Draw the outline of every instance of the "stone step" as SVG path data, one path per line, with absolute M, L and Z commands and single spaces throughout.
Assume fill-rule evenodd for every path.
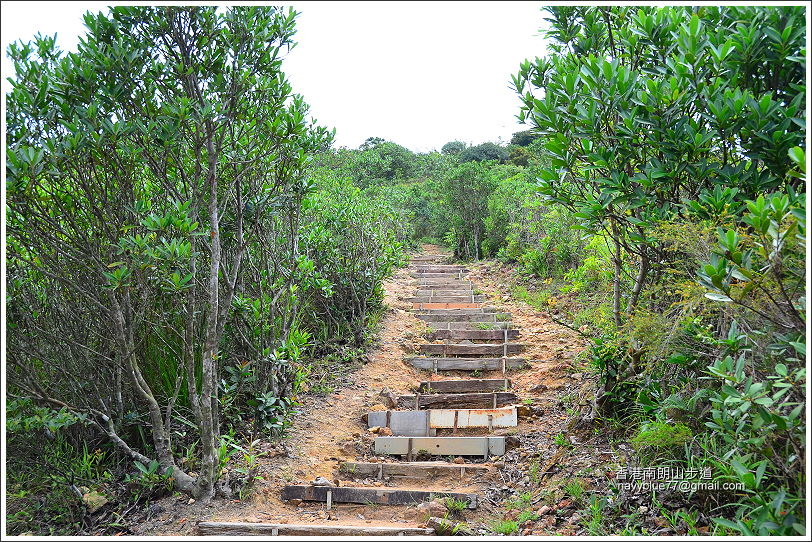
M 422 344 L 418 345 L 419 352 L 427 356 L 441 356 L 445 357 L 452 356 L 501 356 L 505 357 L 521 353 L 525 350 L 525 345 L 518 343 L 503 343 L 499 344 Z
M 511 383 L 509 379 L 463 379 L 459 380 L 422 381 L 416 390 L 420 393 L 460 393 L 485 392 L 506 391 L 510 389 Z
M 495 427 L 515 427 L 518 422 L 516 407 L 512 407 L 485 409 L 438 409 L 403 411 L 372 411 L 367 414 L 368 426 L 373 427 L 388 427 L 394 436 L 435 436 L 437 429 L 455 429 L 476 428 L 487 428 L 491 430 Z
M 427 322 L 478 322 L 480 323 L 512 321 L 511 313 L 487 312 L 481 313 L 466 314 L 434 313 L 422 313 L 416 314 L 416 317 Z
M 297 524 L 230 522 L 213 522 L 206 521 L 197 523 L 196 534 L 201 535 L 216 535 L 220 536 L 229 535 L 298 536 L 432 536 L 435 532 L 433 528 L 426 528 L 399 526 L 341 525 L 313 524 Z
M 505 437 L 496 436 L 474 437 L 405 437 L 387 436 L 385 437 L 376 437 L 374 443 L 374 450 L 377 455 L 405 455 L 409 458 L 422 452 L 426 452 L 430 455 L 449 456 L 481 456 L 486 459 L 491 455 L 505 455 Z
M 528 365 L 527 360 L 523 358 L 484 358 L 442 357 L 422 357 L 416 356 L 404 358 L 407 363 L 419 369 L 430 370 L 435 372 L 440 371 L 457 370 L 461 371 L 490 370 L 500 370 L 504 372 L 508 370 L 524 368 Z
M 499 391 L 488 393 L 460 393 L 438 394 L 408 394 L 398 396 L 396 400 L 396 408 L 401 409 L 421 410 L 428 409 L 483 409 L 496 408 L 507 405 L 512 405 L 518 403 L 518 398 L 515 393 Z
M 501 340 L 505 342 L 508 340 L 519 338 L 520 332 L 518 329 L 502 330 L 495 330 L 475 329 L 473 330 L 436 330 L 428 333 L 424 336 L 429 340 L 461 340 L 484 341 L 484 340 L 495 341 Z
M 453 477 L 461 479 L 467 475 L 476 475 L 485 473 L 490 470 L 487 466 L 474 464 L 460 464 L 437 461 L 426 461 L 424 462 L 398 462 L 394 463 L 380 462 L 375 463 L 367 462 L 343 462 L 339 465 L 338 474 L 349 479 L 360 479 L 374 477 L 380 479 L 388 476 L 394 479 L 402 478 L 413 479 L 429 479 L 443 477 Z
M 473 509 L 477 507 L 477 494 L 438 491 L 408 490 L 392 488 L 340 487 L 305 485 L 290 485 L 282 488 L 281 500 L 299 499 L 305 501 L 328 502 L 328 508 L 334 503 L 349 503 L 394 505 L 413 504 L 444 497 L 450 497 L 468 502 L 467 507 Z M 384 437 L 388 438 L 410 438 L 408 437 Z

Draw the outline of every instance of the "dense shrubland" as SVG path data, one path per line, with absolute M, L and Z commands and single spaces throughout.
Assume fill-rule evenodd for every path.
M 151 498 L 169 490 L 186 492 L 198 498 L 243 493 L 256 473 L 255 439 L 281 436 L 303 391 L 329 388 L 330 377 L 357 360 L 383 307 L 382 280 L 401 262 L 403 247 L 411 242 L 410 223 L 387 198 L 357 189 L 368 174 L 385 179 L 414 166 L 411 152 L 391 143 L 355 177 L 325 163 L 338 160 L 330 147 L 332 134 L 309 119 L 307 104 L 291 89 L 281 68 L 295 30 L 295 12 L 272 8 L 121 8 L 85 18 L 88 31 L 76 53 L 62 54 L 52 37 L 8 48 L 17 73 L 7 100 L 8 317 L 7 370 L 10 531 L 69 533 L 92 527 L 82 512 L 82 495 L 125 492 L 119 502 Z
M 459 260 L 495 259 L 520 271 L 513 293 L 584 335 L 591 343 L 580 361 L 594 374 L 594 400 L 579 413 L 579 425 L 635 447 L 628 467 L 666 465 L 712 470 L 713 481 L 743 481 L 745 490 L 651 495 L 652 507 L 664 501 L 717 534 L 796 534 L 804 532 L 806 432 L 805 315 L 805 36 L 803 10 L 790 7 L 562 7 L 549 8 L 551 55 L 523 63 L 513 81 L 528 130 L 515 133 L 509 144 L 449 142 L 439 152 L 415 153 L 392 141 L 372 136 L 355 149 L 330 149 L 330 134 L 307 120 L 307 107 L 285 81 L 279 64 L 293 34 L 294 16 L 272 9 L 236 8 L 219 15 L 207 9 L 119 8 L 109 18 L 89 17 L 89 36 L 76 55 L 60 55 L 49 38 L 10 49 L 18 77 L 8 97 L 8 425 L 12 505 L 50 490 L 55 496 L 35 517 L 17 516 L 17 530 L 48 529 L 48 515 L 74 528 L 81 518 L 72 486 L 102 486 L 127 474 L 140 482 L 145 498 L 173 488 L 204 496 L 243 490 L 256 463 L 252 441 L 282 435 L 304 390 L 323 391 L 368 341 L 382 307 L 382 281 L 420 241 L 445 244 Z M 612 486 L 591 496 L 590 534 L 634 533 L 634 505 Z M 146 55 L 147 33 L 162 36 L 159 55 Z M 233 51 L 226 59 L 206 46 L 212 42 Z

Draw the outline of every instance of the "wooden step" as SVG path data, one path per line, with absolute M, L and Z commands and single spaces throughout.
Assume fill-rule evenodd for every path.
M 475 290 L 467 288 L 451 289 L 444 289 L 440 288 L 436 289 L 427 288 L 417 289 L 414 295 L 418 297 L 435 296 L 465 296 L 480 295 L 473 293 L 477 291 Z
M 380 462 L 376 463 L 362 462 L 341 462 L 338 470 L 339 474 L 352 479 L 375 477 L 379 479 L 388 476 L 395 479 L 400 478 L 429 479 L 448 476 L 455 477 L 462 479 L 465 475 L 473 475 L 486 473 L 490 469 L 486 466 L 474 464 L 459 464 L 437 461 L 426 461 L 424 462 L 404 462 L 390 463 Z
M 506 391 L 510 389 L 511 383 L 509 379 L 465 379 L 461 380 L 422 381 L 417 390 L 420 393 L 458 393 L 485 392 Z
M 460 302 L 418 302 L 420 303 L 412 302 L 412 308 L 421 310 L 430 309 L 455 309 L 474 308 L 478 308 L 482 305 L 480 303 Z
M 435 533 L 434 529 L 402 526 L 339 525 L 319 524 L 289 524 L 267 523 L 229 522 L 206 522 L 198 522 L 196 529 L 196 535 L 233 535 L 290 536 L 408 536 L 430 536 Z
M 437 429 L 493 428 L 498 427 L 515 427 L 518 422 L 516 407 L 480 409 L 438 409 L 403 411 L 372 411 L 367 414 L 368 426 L 373 427 L 389 427 L 394 436 L 435 436 Z
M 428 309 L 421 311 L 413 311 L 416 316 L 432 314 L 430 315 L 439 315 L 453 317 L 456 315 L 467 314 L 493 314 L 497 312 L 496 308 L 482 306 L 484 307 L 461 309 Z
M 435 371 L 433 372 L 452 370 L 469 371 L 482 370 L 499 370 L 504 372 L 508 370 L 523 368 L 528 365 L 527 361 L 523 358 L 484 358 L 442 357 L 415 357 L 404 358 L 406 362 L 414 367 L 421 369 Z
M 409 457 L 426 451 L 429 455 L 451 456 L 481 456 L 486 459 L 491 455 L 505 455 L 505 438 L 496 436 L 474 437 L 404 437 L 388 436 L 386 437 L 376 437 L 374 443 L 374 450 L 376 454 L 385 455 L 405 455 Z
M 442 279 L 446 280 L 455 279 L 461 279 L 465 276 L 465 272 L 460 271 L 450 272 L 426 272 L 412 271 L 411 276 L 418 279 Z
M 475 288 L 474 284 L 470 281 L 464 279 L 452 278 L 434 278 L 432 279 L 418 279 L 417 286 L 420 289 L 434 289 L 432 288 L 441 289 L 456 289 L 461 288 L 470 290 Z
M 437 314 L 416 314 L 416 317 L 427 322 L 483 322 L 481 323 L 511 321 L 512 317 L 509 313 L 483 312 L 484 313 L 466 314 L 449 314 L 445 313 Z
M 396 402 L 396 408 L 403 409 L 423 410 L 428 409 L 464 409 L 493 408 L 519 403 L 516 394 L 509 392 L 493 392 L 491 393 L 461 393 L 439 394 L 410 394 L 398 396 Z
M 518 343 L 504 343 L 500 344 L 420 344 L 418 347 L 420 353 L 429 356 L 444 356 L 444 357 L 457 355 L 462 356 L 507 356 L 522 353 L 525 349 L 525 345 Z
M 425 335 L 428 340 L 482 340 L 497 341 L 501 340 L 505 342 L 509 340 L 518 338 L 520 334 L 519 329 L 497 330 L 473 329 L 475 330 L 435 330 Z
M 463 266 L 447 264 L 445 265 L 417 265 L 414 267 L 414 271 L 420 273 L 458 273 L 462 272 L 465 273 L 470 271 Z
M 491 330 L 498 329 L 496 330 L 513 329 L 514 324 L 510 321 L 490 322 L 453 321 L 440 321 L 438 322 L 428 322 L 427 325 L 430 333 L 437 330 L 480 330 L 484 329 Z
M 281 495 L 282 500 L 299 499 L 306 501 L 328 502 L 328 506 L 333 503 L 349 503 L 399 505 L 419 503 L 441 497 L 452 497 L 458 500 L 463 500 L 468 503 L 467 507 L 473 509 L 477 507 L 477 495 L 473 494 L 437 491 L 409 490 L 375 487 L 371 488 L 361 487 L 336 487 L 305 485 L 293 485 L 283 487 Z M 411 438 L 409 437 L 382 437 L 386 438 Z
M 407 301 L 411 301 L 413 303 L 481 303 L 487 300 L 487 296 L 483 295 L 431 295 L 427 296 L 418 296 L 407 298 Z

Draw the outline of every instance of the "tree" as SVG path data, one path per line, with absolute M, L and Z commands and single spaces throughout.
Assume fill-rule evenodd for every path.
M 470 162 L 472 161 L 479 162 L 491 160 L 498 160 L 501 164 L 509 158 L 508 150 L 494 143 L 487 142 L 475 146 L 469 147 L 460 152 L 459 156 L 460 162 Z
M 738 200 L 799 183 L 787 177 L 787 151 L 804 141 L 804 28 L 801 8 L 716 7 L 686 8 L 561 6 L 548 9 L 553 52 L 549 57 L 524 62 L 512 82 L 523 103 L 520 119 L 531 123 L 534 132 L 547 136 L 545 146 L 552 158 L 552 167 L 542 169 L 539 190 L 577 215 L 587 231 L 604 234 L 613 244 L 615 322 L 620 327 L 624 296 L 627 311 L 633 311 L 652 269 L 668 258 L 650 232 L 655 223 L 684 215 L 691 207 L 685 203 L 712 197 L 714 187 L 723 184 L 736 189 Z M 628 296 L 621 294 L 626 254 L 636 259 L 638 271 Z
M 513 134 L 509 144 L 514 145 L 521 147 L 526 147 L 532 143 L 538 136 L 530 130 L 523 130 L 525 131 L 520 131 Z
M 221 342 L 250 248 L 262 238 L 264 225 L 281 209 L 294 215 L 308 186 L 303 177 L 309 154 L 329 142 L 329 134 L 306 121 L 307 105 L 293 92 L 281 68 L 281 55 L 292 46 L 296 12 L 264 7 L 233 7 L 218 13 L 214 7 L 116 7 L 109 14 L 85 15 L 88 32 L 75 53 L 61 55 L 52 37 L 9 47 L 17 75 L 8 97 L 8 156 L 9 393 L 84 415 L 126 456 L 145 465 L 156 458 L 162 472 L 172 474 L 176 488 L 206 500 L 215 494 L 219 463 Z M 199 435 L 202 459 L 197 477 L 183 471 L 174 460 L 172 420 L 184 401 Z M 126 425 L 146 411 L 150 448 L 139 450 Z M 295 228 L 287 240 L 295 247 Z
M 443 145 L 441 152 L 446 155 L 459 155 L 467 147 L 465 143 L 460 141 L 450 141 Z

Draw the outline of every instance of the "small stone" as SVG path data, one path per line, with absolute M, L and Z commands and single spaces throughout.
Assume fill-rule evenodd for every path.
M 372 484 L 373 486 L 378 487 L 382 486 L 382 483 L 383 482 L 375 480 L 377 481 L 373 481 Z
M 302 499 L 291 499 L 287 502 L 290 504 L 294 506 L 298 506 L 302 503 Z
M 559 502 L 557 507 L 558 509 L 562 509 L 567 508 L 572 505 L 572 500 L 570 499 L 564 499 Z
M 87 507 L 90 514 L 94 513 L 100 509 L 109 502 L 107 498 L 99 492 L 95 491 L 89 491 L 82 496 L 83 501 Z
M 381 427 L 379 426 L 373 426 L 368 429 L 368 432 L 375 434 L 379 433 L 379 432 L 381 429 Z
M 546 514 L 551 511 L 551 509 L 548 505 L 544 505 L 537 512 L 539 516 L 542 516 Z
M 194 498 L 190 498 L 187 503 L 189 505 L 191 505 L 195 503 L 195 499 Z
M 648 512 L 649 508 L 645 506 L 641 506 L 638 508 L 638 512 L 642 514 L 644 514 Z
M 446 515 L 448 511 L 444 503 L 436 499 L 435 500 L 421 503 L 417 508 L 418 512 L 419 521 L 425 521 L 431 517 L 442 517 Z
M 378 403 L 371 405 L 368 409 L 368 410 L 373 411 L 386 411 L 387 409 L 388 408 L 384 405 L 379 403 Z
M 329 516 L 327 512 L 323 510 L 320 510 L 317 514 L 318 517 L 323 520 L 328 520 L 329 518 Z
M 331 487 L 335 485 L 332 482 L 321 476 L 320 476 L 315 479 L 316 480 L 311 481 L 311 485 L 316 486 L 322 486 Z
M 453 463 L 458 464 L 463 464 L 465 463 L 465 459 L 461 457 L 456 457 L 455 459 L 454 457 Z
M 392 436 L 393 433 L 390 427 L 381 427 L 377 433 L 380 436 Z

